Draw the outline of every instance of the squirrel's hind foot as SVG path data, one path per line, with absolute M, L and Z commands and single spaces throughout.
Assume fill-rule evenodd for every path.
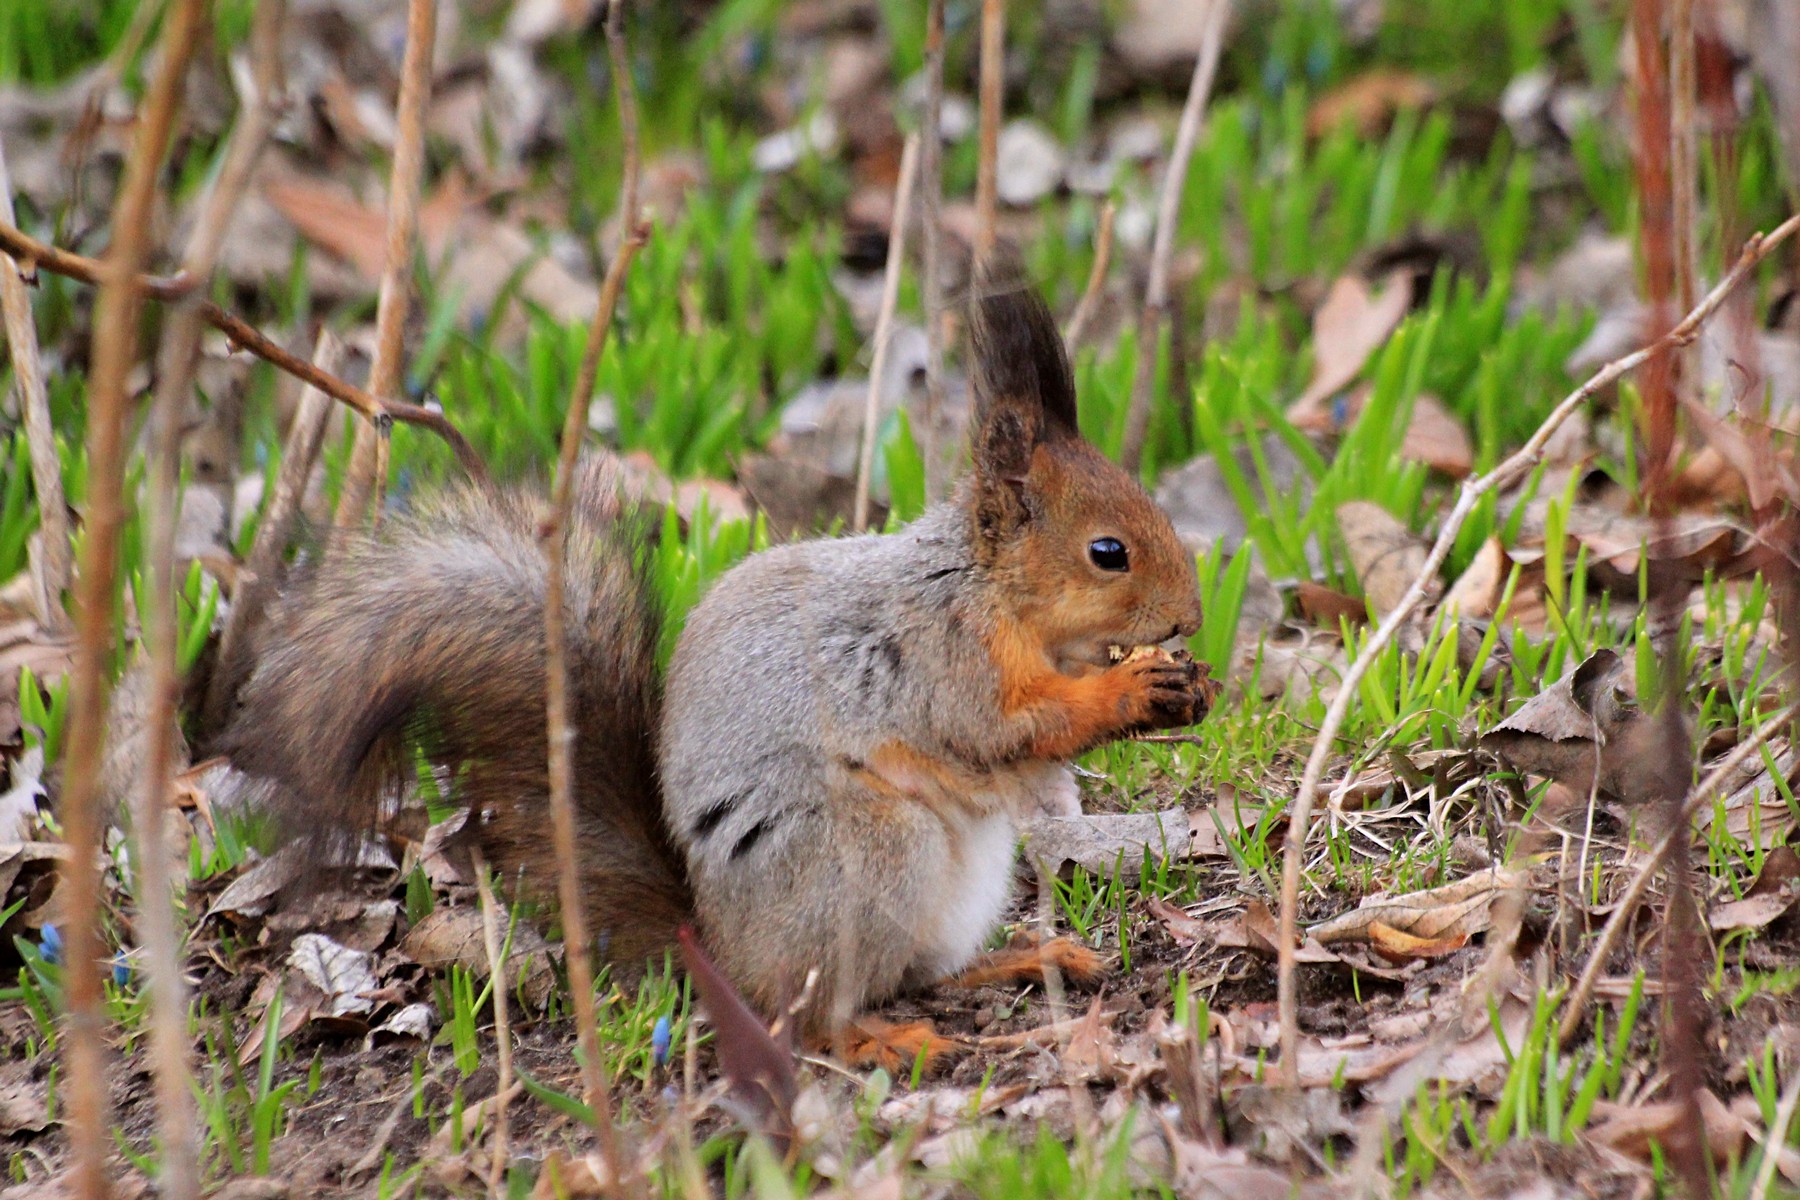
M 832 1041 L 829 1048 L 850 1067 L 884 1068 L 893 1075 L 908 1074 L 923 1057 L 923 1074 L 929 1075 L 947 1059 L 961 1053 L 964 1047 L 959 1039 L 940 1033 L 927 1021 L 896 1023 L 865 1015 L 847 1024 Z
M 962 972 L 944 981 L 948 986 L 971 988 L 995 985 L 1043 984 L 1050 968 L 1054 966 L 1066 982 L 1085 987 L 1096 984 L 1106 973 L 1107 960 L 1097 952 L 1070 939 L 1058 937 L 1045 941 L 1019 946 L 1011 946 L 983 955 Z

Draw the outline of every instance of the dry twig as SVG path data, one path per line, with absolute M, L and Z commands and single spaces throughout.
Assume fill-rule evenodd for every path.
M 150 1041 L 162 1160 L 158 1183 L 162 1195 L 178 1200 L 196 1197 L 200 1186 L 188 1052 L 188 997 L 183 958 L 183 941 L 173 900 L 167 826 L 177 738 L 178 646 L 174 575 L 182 417 L 197 362 L 204 325 L 192 301 L 198 290 L 175 305 L 163 334 L 150 420 L 151 450 L 147 496 L 147 569 L 140 610 L 149 672 L 146 715 L 146 757 L 134 798 L 138 921 L 152 1001 Z M 254 85 L 231 132 L 222 167 L 201 204 L 183 260 L 183 274 L 195 280 L 210 279 L 231 222 L 274 121 L 281 76 L 279 49 L 286 8 L 283 0 L 268 0 L 257 8 L 252 36 Z
M 39 528 L 32 541 L 30 559 L 34 598 L 42 624 L 50 631 L 62 631 L 69 623 L 62 596 L 72 581 L 70 530 L 61 476 L 60 460 L 51 420 L 38 343 L 28 291 L 16 263 L 8 259 L 0 263 L 0 312 L 4 317 L 6 338 L 16 383 L 39 512 Z M 0 152 L 0 220 L 10 225 L 15 221 L 11 184 L 3 152 Z
M 200 300 L 196 307 L 203 321 L 225 335 L 234 347 L 248 352 L 344 404 L 368 420 L 382 425 L 396 421 L 429 430 L 446 442 L 467 474 L 475 478 L 486 478 L 485 464 L 457 429 L 440 413 L 400 400 L 382 400 L 292 354 L 245 321 L 208 300 Z M 14 258 L 27 277 L 37 268 L 93 285 L 101 284 L 105 267 L 100 261 L 38 242 L 10 224 L 0 223 L 0 251 Z M 139 274 L 132 289 L 140 297 L 167 302 L 179 301 L 194 289 L 195 282 L 186 276 L 157 277 Z
M 1279 1078 L 1288 1087 L 1298 1087 L 1298 1020 L 1294 970 L 1300 876 L 1311 813 L 1329 754 L 1364 675 L 1423 600 L 1462 527 L 1482 496 L 1522 478 L 1538 465 L 1551 435 L 1598 392 L 1639 366 L 1695 339 L 1706 321 L 1759 262 L 1800 227 L 1799 214 L 1789 218 L 1768 234 L 1751 237 L 1729 272 L 1680 323 L 1646 347 L 1608 363 L 1557 405 L 1522 447 L 1488 473 L 1464 481 L 1456 503 L 1441 525 L 1438 535 L 1406 593 L 1370 635 L 1346 673 L 1318 731 L 1304 769 L 1284 849 L 1278 945 L 1278 1016 L 1280 1032 Z
M 1591 952 L 1580 978 L 1564 1003 L 1564 1015 L 1559 1026 L 1559 1043 L 1566 1043 L 1579 1027 L 1586 1004 L 1613 950 L 1653 878 L 1679 842 L 1692 836 L 1690 824 L 1696 815 L 1711 803 L 1734 772 L 1773 735 L 1789 725 L 1800 712 L 1800 705 L 1790 705 L 1763 722 L 1749 737 L 1745 738 L 1690 792 L 1671 828 L 1667 829 L 1620 895 Z
M 498 926 L 498 908 L 490 881 L 488 866 L 479 851 L 474 850 L 474 866 L 482 913 L 484 948 L 489 967 L 490 993 L 492 997 L 497 1051 L 497 1078 L 493 1104 L 493 1146 L 487 1184 L 490 1196 L 501 1196 L 501 1184 L 508 1156 L 508 1101 L 513 1084 L 507 977 Z
M 925 97 L 920 131 L 919 202 L 921 213 L 921 293 L 925 321 L 927 346 L 924 417 L 919 431 L 927 503 L 936 501 L 946 492 L 946 481 L 940 477 L 938 425 L 942 413 L 944 384 L 944 313 L 941 290 L 941 256 L 942 152 L 941 119 L 943 92 L 945 0 L 928 0 L 925 51 Z
M 909 217 L 919 149 L 919 135 L 911 134 L 905 141 L 900 166 L 885 266 L 883 290 L 874 334 L 854 504 L 854 530 L 860 534 L 868 528 L 870 485 L 879 415 L 879 404 L 905 252 L 905 235 Z
M 598 1042 L 591 951 L 577 857 L 573 792 L 573 745 L 575 733 L 569 714 L 566 621 L 564 609 L 565 533 L 572 504 L 576 464 L 587 423 L 600 358 L 629 266 L 649 235 L 649 225 L 628 221 L 617 253 L 606 273 L 565 419 L 550 507 L 538 534 L 546 563 L 546 712 L 550 801 L 553 839 L 558 865 L 558 891 L 586 1101 L 595 1114 L 600 1149 L 612 1179 L 630 1195 L 640 1194 L 640 1180 L 627 1178 L 613 1119 L 609 1085 Z M 611 0 L 607 36 L 624 39 L 616 14 L 623 0 Z M 622 148 L 627 164 L 637 162 L 640 147 L 629 137 Z M 618 75 L 621 97 L 632 91 L 629 74 Z M 635 179 L 635 168 L 626 167 L 625 179 Z
M 189 57 L 197 39 L 205 0 L 178 0 L 165 17 L 159 66 L 145 97 L 110 224 L 111 240 L 96 304 L 88 386 L 86 440 L 89 470 L 86 524 L 76 585 L 77 653 L 73 667 L 64 761 L 66 773 L 60 807 L 68 858 L 58 892 L 66 928 L 66 1093 L 76 1193 L 88 1200 L 98 1200 L 109 1192 L 106 1161 L 110 1147 L 104 1069 L 104 997 L 101 980 L 102 821 L 97 802 L 100 766 L 105 744 L 109 694 L 108 673 L 119 530 L 123 520 L 122 490 L 128 377 L 136 357 L 139 296 L 134 282 L 146 258 L 159 172 L 185 83 Z
M 1094 258 L 1083 293 L 1064 331 L 1064 340 L 1072 356 L 1083 339 L 1099 302 L 1110 263 L 1116 215 L 1116 204 L 1109 198 L 1100 209 L 1095 239 Z
M 1121 445 L 1121 461 L 1128 471 L 1138 471 L 1148 430 L 1157 353 L 1169 301 L 1169 282 L 1180 200 L 1220 57 L 1224 28 L 1229 15 L 1230 0 L 1209 0 L 1206 24 L 1185 104 L 1163 179 L 1137 345 L 1137 367 Z
M 1005 9 L 1004 0 L 982 0 L 979 54 L 979 150 L 977 176 L 975 237 L 973 250 L 976 261 L 985 261 L 993 250 L 997 235 L 997 144 L 1004 100 L 1004 63 Z
M 384 268 L 378 295 L 375 350 L 370 368 L 369 391 L 380 401 L 398 399 L 403 392 L 405 367 L 405 334 L 418 239 L 418 211 L 424 163 L 424 121 L 430 98 L 438 0 L 408 0 L 406 41 L 397 103 L 395 144 L 388 199 Z M 350 463 L 344 477 L 334 524 L 341 529 L 360 524 L 373 492 L 375 523 L 379 524 L 385 491 L 390 442 L 388 427 L 377 422 L 357 426 Z

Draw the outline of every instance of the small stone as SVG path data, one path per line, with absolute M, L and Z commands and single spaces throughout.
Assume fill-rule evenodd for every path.
M 1037 123 L 1029 120 L 1017 120 L 1004 127 L 999 136 L 996 163 L 997 187 L 999 199 L 1010 206 L 1019 207 L 1031 205 L 1054 191 L 1062 181 L 1065 164 L 1065 153 L 1052 135 Z

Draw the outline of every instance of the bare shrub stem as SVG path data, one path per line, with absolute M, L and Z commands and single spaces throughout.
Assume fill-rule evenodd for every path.
M 405 367 L 405 334 L 418 242 L 418 212 L 424 164 L 424 121 L 430 98 L 438 0 L 408 0 L 406 41 L 397 103 L 396 134 L 388 201 L 384 266 L 378 296 L 375 351 L 370 369 L 369 390 L 380 401 L 396 400 L 402 395 Z M 357 426 L 350 463 L 345 473 L 335 523 L 339 529 L 359 525 L 374 493 L 374 522 L 379 523 L 388 472 L 389 430 L 384 424 L 373 422 Z
M 908 136 L 903 148 L 887 251 L 882 295 L 874 334 L 857 477 L 853 517 L 855 532 L 862 533 L 868 528 L 871 477 L 880 412 L 880 400 L 905 254 L 905 242 L 916 172 L 920 138 L 914 134 Z
M 128 376 L 136 359 L 139 294 L 134 282 L 147 257 L 161 163 L 171 135 L 204 9 L 204 0 L 177 0 L 166 14 L 158 66 L 143 103 L 110 222 L 110 241 L 95 310 L 86 407 L 89 481 L 75 614 L 78 637 L 67 722 L 61 814 L 69 855 L 58 891 L 67 948 L 65 1063 L 69 1134 L 76 1193 L 86 1200 L 99 1200 L 110 1193 L 106 1159 L 111 1146 L 104 1064 L 105 1007 L 101 978 L 102 815 L 98 810 L 99 773 L 106 740 L 114 598 L 120 528 L 124 515 L 122 494 Z
M 1219 61 L 1224 29 L 1230 13 L 1230 0 L 1209 0 L 1207 22 L 1172 150 L 1164 170 L 1137 347 L 1138 359 L 1121 448 L 1121 461 L 1128 471 L 1138 471 L 1148 431 L 1158 346 L 1169 303 L 1169 283 L 1181 197 Z
M 569 715 L 565 596 L 565 534 L 573 501 L 573 482 L 601 356 L 629 266 L 649 235 L 649 225 L 636 221 L 635 214 L 622 212 L 623 230 L 620 246 L 605 276 L 565 419 L 550 507 L 539 532 L 546 565 L 546 713 L 550 804 L 566 962 L 577 1026 L 578 1046 L 586 1102 L 594 1114 L 599 1147 L 615 1187 L 629 1197 L 641 1194 L 641 1180 L 627 1175 L 614 1120 L 607 1070 L 600 1049 L 594 1007 L 594 983 L 587 915 L 581 887 L 573 794 L 573 745 L 576 732 Z M 639 148 L 634 135 L 622 147 L 627 164 L 621 194 L 634 185 Z M 607 34 L 623 43 L 624 35 L 619 13 L 623 0 L 611 0 Z M 629 73 L 615 72 L 622 106 L 633 92 Z M 629 58 L 621 44 L 618 60 Z M 631 136 L 635 127 L 621 125 Z
M 1298 1023 L 1295 965 L 1300 877 L 1312 811 L 1327 760 L 1363 677 L 1422 602 L 1463 525 L 1483 495 L 1523 478 L 1541 461 L 1545 446 L 1558 428 L 1593 396 L 1635 368 L 1696 338 L 1707 320 L 1762 259 L 1800 227 L 1800 214 L 1789 218 L 1769 233 L 1750 238 L 1731 269 L 1680 323 L 1652 343 L 1607 364 L 1557 404 L 1524 445 L 1487 474 L 1465 479 L 1456 503 L 1444 519 L 1430 551 L 1401 600 L 1377 626 L 1347 670 L 1321 724 L 1308 757 L 1293 808 L 1284 849 L 1278 941 L 1278 1012 L 1280 1051 L 1277 1076 L 1286 1087 L 1298 1088 Z
M 72 551 L 59 454 L 56 443 L 29 294 L 18 264 L 9 258 L 0 264 L 0 306 L 23 419 L 40 524 L 31 544 L 30 567 L 39 619 L 47 630 L 60 633 L 70 624 L 62 597 L 72 581 Z M 0 220 L 10 225 L 15 221 L 11 183 L 4 156 L 0 149 Z

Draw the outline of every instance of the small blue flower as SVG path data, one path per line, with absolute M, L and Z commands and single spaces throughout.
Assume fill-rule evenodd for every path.
M 63 950 L 63 939 L 57 927 L 51 923 L 42 926 L 39 947 L 41 955 L 46 962 L 55 964 L 61 962 Z
M 657 1019 L 652 1032 L 652 1047 L 655 1064 L 659 1066 L 666 1064 L 669 1054 L 671 1042 L 671 1026 L 669 1017 L 665 1014 Z
M 128 958 L 124 951 L 120 951 L 113 957 L 111 966 L 113 980 L 116 986 L 122 989 L 129 984 L 132 974 L 132 969 Z

